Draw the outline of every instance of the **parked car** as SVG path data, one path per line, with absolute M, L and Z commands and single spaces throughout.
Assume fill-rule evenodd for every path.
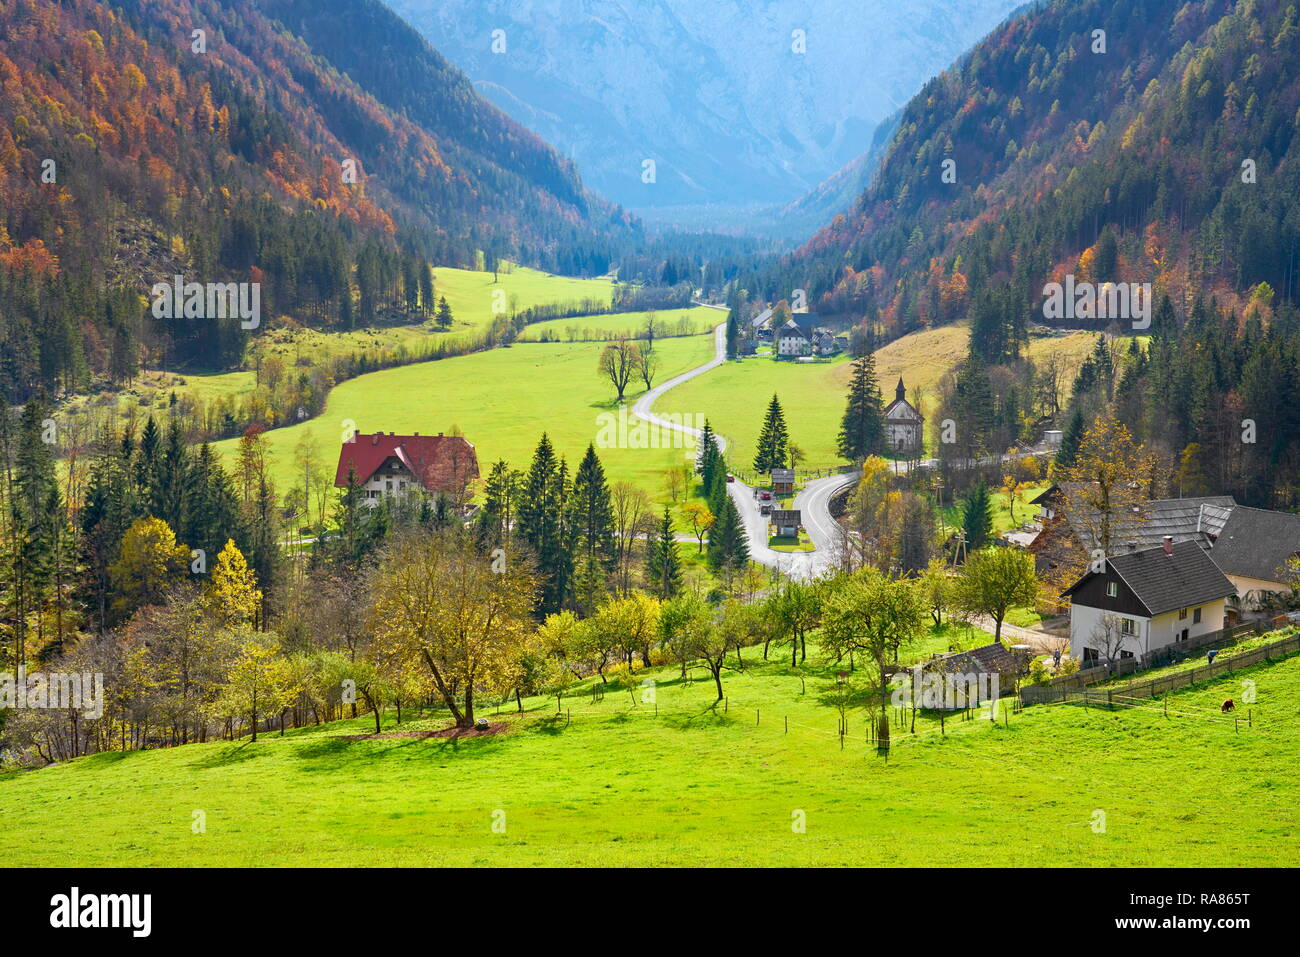
M 772 493 L 769 491 L 763 490 L 760 495 L 761 500 L 766 501 L 772 501 Z
M 726 479 L 728 483 L 732 483 L 736 480 L 733 474 L 728 473 Z
M 761 515 L 767 516 L 771 514 L 772 508 L 771 504 L 764 504 L 760 506 L 760 511 Z

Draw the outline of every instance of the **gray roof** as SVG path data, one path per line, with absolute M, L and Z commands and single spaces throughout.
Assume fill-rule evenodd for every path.
M 813 333 L 811 327 L 806 327 L 801 325 L 792 319 L 786 322 L 780 329 L 780 335 L 783 337 L 800 337 L 811 340 Z
M 773 524 L 782 525 L 796 525 L 801 524 L 801 514 L 799 510 L 773 510 L 771 514 L 771 519 Z
M 774 482 L 793 482 L 795 477 L 795 470 L 786 468 L 775 468 L 771 470 L 771 480 Z
M 1027 660 L 1025 656 L 1011 651 L 999 642 L 995 642 L 962 652 L 948 654 L 924 663 L 923 669 L 940 671 L 947 674 L 1019 674 L 1025 670 Z
M 1236 589 L 1202 547 L 1195 541 L 1174 542 L 1171 555 L 1166 555 L 1162 546 L 1107 558 L 1107 564 L 1131 589 L 1152 617 L 1235 595 Z M 1065 592 L 1071 594 L 1095 573 L 1090 573 Z
M 1215 563 L 1225 574 L 1274 582 L 1284 582 L 1286 562 L 1300 550 L 1300 515 L 1238 506 L 1232 510 L 1210 554 Z
M 756 315 L 750 320 L 751 327 L 756 328 L 764 325 L 770 321 L 773 313 L 773 309 L 769 307 Z
M 1206 549 L 1222 530 L 1236 503 L 1232 496 L 1205 496 L 1199 497 L 1145 501 L 1141 507 L 1141 514 L 1133 517 L 1131 521 L 1117 520 L 1111 530 L 1111 551 L 1120 554 L 1154 547 L 1162 544 L 1164 537 L 1169 536 L 1177 542 L 1194 541 Z M 1080 544 L 1088 550 L 1096 547 L 1091 528 L 1093 523 L 1067 511 L 1065 516 Z M 1051 497 L 1050 493 L 1059 489 L 1062 493 L 1077 483 L 1060 483 L 1034 499 L 1034 504 L 1040 504 Z

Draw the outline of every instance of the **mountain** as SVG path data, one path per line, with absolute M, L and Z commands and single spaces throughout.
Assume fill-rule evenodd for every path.
M 198 282 L 259 281 L 267 313 L 325 327 L 370 322 L 390 307 L 432 311 L 420 279 L 428 264 L 471 265 L 479 255 L 512 257 L 549 268 L 600 273 L 608 269 L 611 243 L 636 232 L 634 220 L 586 191 L 572 163 L 476 94 L 469 81 L 378 0 L 137 0 L 0 0 L 0 393 L 17 400 L 38 390 L 78 389 L 97 376 L 126 380 L 143 360 L 225 365 L 238 361 L 247 333 L 228 320 L 155 323 L 137 305 L 155 282 L 183 274 Z
M 1017 5 L 1013 0 L 919 0 L 906 6 L 877 0 L 848 5 L 838 0 L 536 0 L 388 0 L 392 6 L 474 79 L 475 85 L 497 105 L 575 159 L 588 182 L 602 194 L 632 208 L 791 202 L 856 158 L 869 144 L 873 130 L 928 78 L 957 57 Z M 643 160 L 655 160 L 655 183 L 642 182 Z M 806 53 L 794 52 L 801 30 Z
M 1174 0 L 1058 0 L 1031 8 L 998 28 L 951 69 L 931 81 L 909 102 L 875 179 L 847 215 L 836 218 L 779 268 L 769 282 L 773 291 L 802 285 L 819 297 L 821 310 L 877 317 L 891 334 L 977 315 L 982 304 L 1007 312 L 1020 324 L 1043 320 L 1043 285 L 1068 273 L 1081 280 L 1149 282 L 1183 311 L 1198 297 L 1215 296 L 1225 308 L 1297 303 L 1296 256 L 1300 241 L 1300 21 L 1293 0 L 1209 0 L 1197 4 Z M 943 182 L 944 161 L 952 159 L 956 182 Z M 1105 320 L 1075 322 L 1100 329 Z

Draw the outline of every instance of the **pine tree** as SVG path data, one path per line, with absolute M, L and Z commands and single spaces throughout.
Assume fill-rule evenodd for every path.
M 1062 436 L 1062 443 L 1055 457 L 1055 464 L 1060 467 L 1067 468 L 1074 465 L 1085 431 L 1085 418 L 1081 408 L 1076 407 L 1072 412 Z
M 764 423 L 758 441 L 758 447 L 754 461 L 754 470 L 759 473 L 769 472 L 773 469 L 786 467 L 788 456 L 788 446 L 789 438 L 783 412 L 778 397 L 774 394 L 766 412 Z
M 962 504 L 962 524 L 968 551 L 975 551 L 989 542 L 993 528 L 992 504 L 987 485 L 981 481 L 974 486 Z
M 673 532 L 669 510 L 665 507 L 658 538 L 649 545 L 647 560 L 647 576 L 649 589 L 655 596 L 665 600 L 673 597 L 680 591 L 682 575 L 679 551 Z
M 587 558 L 608 564 L 612 560 L 614 549 L 614 525 L 610 494 L 602 465 L 594 450 L 594 445 L 590 444 L 574 477 L 571 501 L 575 542 Z
M 697 473 L 701 476 L 703 489 L 707 495 L 713 484 L 713 478 L 716 471 L 725 468 L 722 455 L 715 435 L 707 418 L 699 440 L 696 467 Z
M 748 560 L 749 555 L 745 531 L 739 512 L 733 500 L 728 496 L 723 504 L 709 533 L 708 560 L 711 567 L 716 571 L 730 570 L 735 571 L 742 569 Z
M 740 350 L 740 326 L 739 309 L 734 304 L 729 311 L 726 327 L 726 356 L 733 359 L 739 356 Z
M 518 511 L 518 526 L 519 536 L 535 557 L 543 582 L 540 598 L 540 610 L 545 614 L 559 611 L 570 586 L 574 558 L 570 547 L 568 504 L 569 485 L 563 460 L 558 460 L 547 435 L 542 434 L 524 483 L 523 495 Z
M 853 362 L 847 406 L 842 421 L 838 442 L 839 455 L 851 462 L 860 462 L 869 456 L 883 452 L 885 434 L 883 410 L 875 372 L 874 355 L 868 353 Z

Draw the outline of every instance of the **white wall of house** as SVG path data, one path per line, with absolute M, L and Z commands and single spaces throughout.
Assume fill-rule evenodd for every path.
M 1152 619 L 1123 614 L 1071 603 L 1071 654 L 1080 659 L 1085 658 L 1084 648 L 1095 648 L 1101 658 L 1106 658 L 1106 643 L 1096 637 L 1107 617 L 1113 621 L 1113 626 L 1123 638 L 1122 643 L 1111 647 L 1110 653 L 1122 658 L 1127 653 L 1140 656 L 1183 640 L 1183 631 L 1189 639 L 1222 629 L 1225 615 L 1225 600 L 1219 600 L 1160 615 Z M 1132 622 L 1127 631 L 1124 626 L 1124 620 Z
M 782 355 L 809 355 L 812 350 L 811 344 L 807 339 L 800 336 L 784 336 L 779 339 L 778 352 Z
M 388 496 L 402 494 L 417 484 L 411 474 L 403 468 L 399 469 L 396 473 L 388 472 L 385 467 L 381 467 L 363 486 L 365 503 L 369 505 L 376 505 L 381 498 Z
M 1285 594 L 1290 592 L 1290 586 L 1281 583 L 1228 574 L 1226 575 L 1235 588 L 1245 607 L 1249 608 L 1254 604 L 1256 598 L 1269 593 Z

